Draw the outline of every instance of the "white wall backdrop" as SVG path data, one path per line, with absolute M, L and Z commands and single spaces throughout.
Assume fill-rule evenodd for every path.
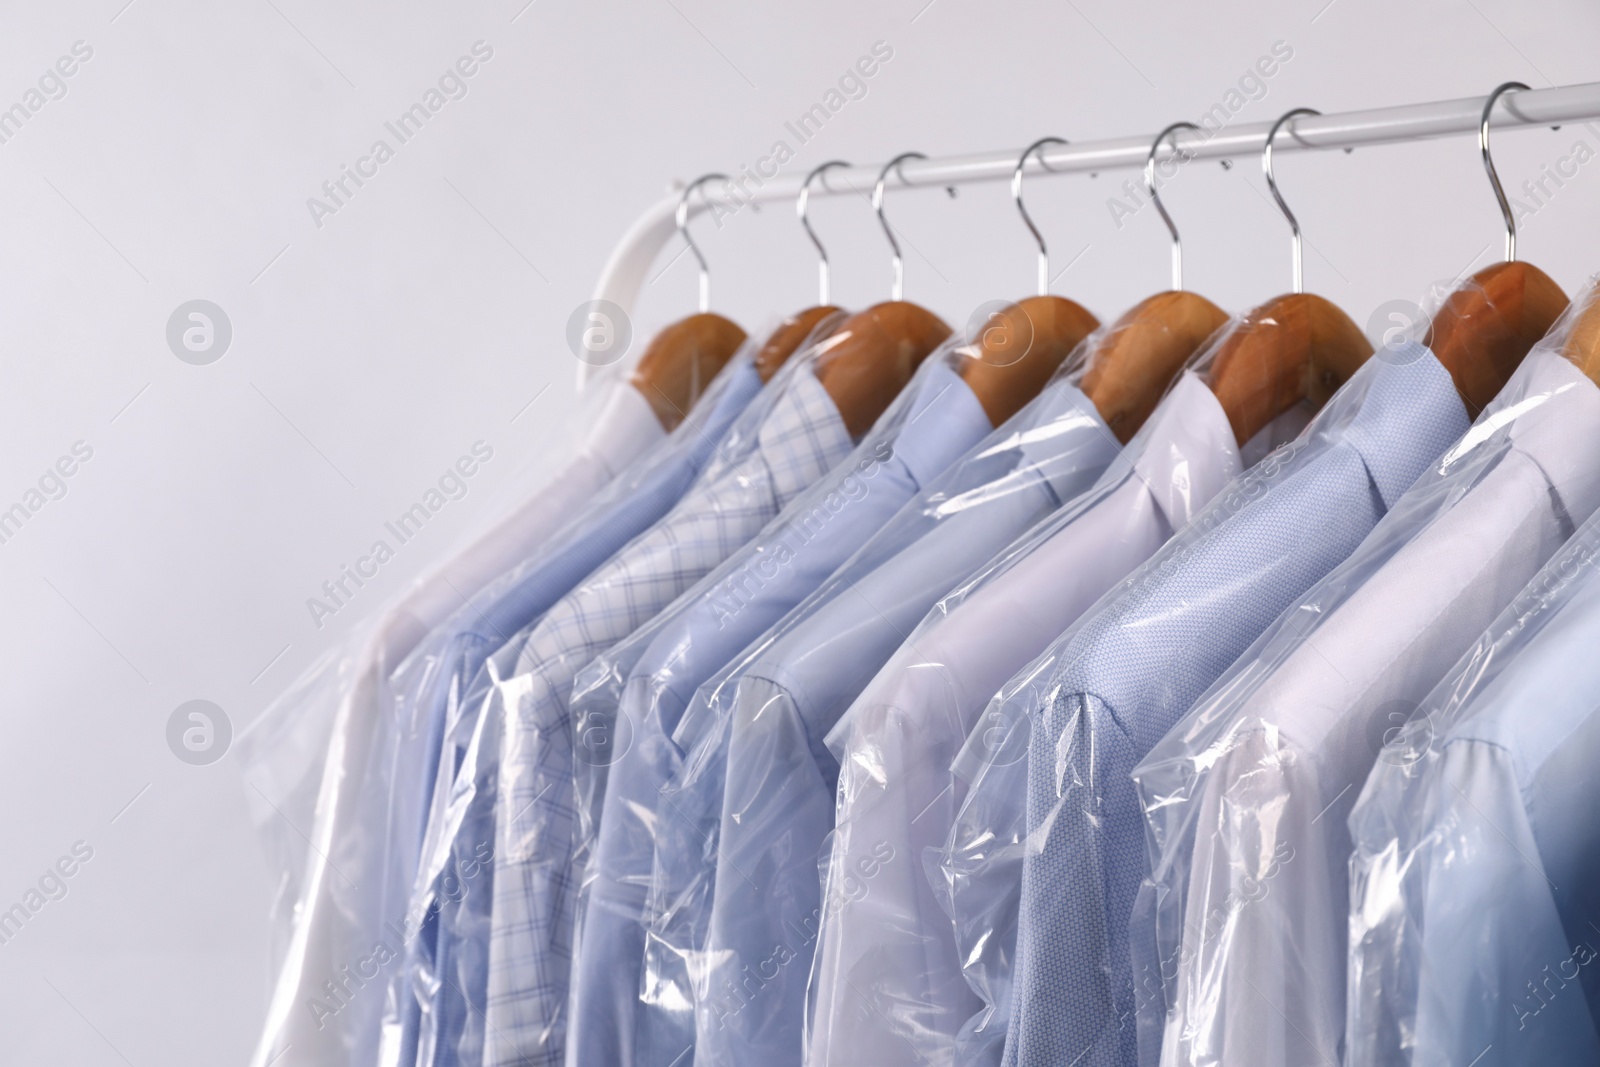
M 186 700 L 212 700 L 242 733 L 322 650 L 536 475 L 571 420 L 575 365 L 562 334 L 619 234 L 671 181 L 752 164 L 783 139 L 799 172 L 831 157 L 867 163 L 910 149 L 936 154 L 1018 147 L 1046 133 L 1079 140 L 1150 132 L 1241 92 L 1240 121 L 1259 121 L 1298 105 L 1330 111 L 1476 95 L 1511 77 L 1538 87 L 1599 79 L 1600 7 L 1583 0 L 879 1 L 762 5 L 713 0 L 343 0 L 6 0 L 0 7 L 0 109 L 0 179 L 0 511 L 20 502 L 31 514 L 1 545 L 0 912 L 20 902 L 30 915 L 0 943 L 0 1025 L 7 1062 L 214 1067 L 245 1062 L 267 1001 L 271 873 L 257 844 L 236 756 L 190 767 L 168 750 L 167 719 Z M 1499 254 L 1499 219 L 1470 137 L 1425 144 L 1284 157 L 1279 178 L 1306 231 L 1306 283 L 1363 322 L 1377 305 L 1486 264 Z M 1002 185 L 891 194 L 890 211 L 907 238 L 907 295 L 960 324 L 980 301 L 1031 292 L 1034 252 Z M 1185 235 L 1188 286 L 1239 310 L 1288 288 L 1289 240 L 1252 159 L 1188 166 L 1165 196 Z M 1153 210 L 1117 220 L 1108 202 L 1133 172 L 1034 179 L 1029 204 L 1053 246 L 1057 290 L 1110 318 L 1167 282 L 1166 234 Z M 1520 249 L 1571 291 L 1600 265 L 1600 124 L 1501 134 L 1496 161 L 1526 210 Z M 752 328 L 814 297 L 815 258 L 785 205 L 697 226 L 714 274 L 714 306 Z M 477 440 L 493 446 L 493 462 L 346 607 L 317 629 L 305 602 Z M 863 200 L 819 200 L 812 217 L 834 256 L 836 299 L 857 306 L 887 297 L 888 251 Z M 205 366 L 177 359 L 166 335 L 174 310 L 196 298 L 214 302 L 232 326 L 225 354 Z M 635 314 L 636 336 L 693 309 L 694 271 L 671 247 Z M 858 94 L 803 146 L 786 128 L 873 47 L 893 52 Z M 444 105 L 404 144 L 384 129 L 466 56 L 474 74 L 444 83 Z M 395 151 L 329 214 L 307 206 L 382 138 Z M 1578 155 L 1578 175 L 1534 198 L 1521 184 Z M 1274 47 L 1289 54 L 1269 80 L 1239 82 Z

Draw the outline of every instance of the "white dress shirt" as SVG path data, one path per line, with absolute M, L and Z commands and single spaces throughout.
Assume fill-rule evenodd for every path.
M 923 851 L 943 845 L 965 788 L 947 769 L 993 693 L 1112 585 L 1145 559 L 1240 471 L 1239 453 L 1225 414 L 1209 389 L 1193 374 L 1185 372 L 1140 433 L 1093 488 L 1071 501 L 931 611 L 826 738 L 841 766 L 817 960 L 813 972 L 806 1062 L 811 1065 L 915 1065 L 955 1063 L 957 1030 L 981 1005 L 964 980 L 957 945 L 922 867 Z
M 1182 807 L 1193 807 L 1183 833 L 1152 835 L 1161 873 L 1186 883 L 1178 952 L 1159 950 L 1164 972 L 1177 974 L 1160 1057 L 1166 1067 L 1292 1067 L 1339 1060 L 1343 1041 L 1349 838 L 1345 820 L 1388 734 L 1398 731 L 1441 676 L 1600 502 L 1600 391 L 1561 355 L 1542 349 L 1531 354 L 1467 436 L 1409 490 L 1356 552 L 1306 595 L 1195 706 L 1134 774 L 1167 826 Z
M 260 782 L 279 810 L 268 825 L 280 826 L 284 813 L 292 825 L 311 826 L 309 841 L 296 834 L 284 841 L 285 870 L 279 898 L 291 906 L 283 919 L 287 946 L 253 1064 L 277 1067 L 350 1067 L 353 1048 L 370 1050 L 371 1012 L 346 1011 L 321 1019 L 305 1009 L 308 1003 L 327 996 L 322 984 L 372 949 L 359 938 L 358 918 L 370 913 L 356 886 L 373 887 L 379 875 L 361 876 L 348 868 L 370 828 L 350 814 L 366 777 L 364 773 L 388 675 L 426 635 L 487 584 L 557 533 L 618 472 L 666 438 L 660 422 L 644 396 L 630 382 L 612 382 L 580 447 L 548 482 L 471 544 L 417 583 L 412 590 L 320 659 L 269 710 L 243 747 L 249 777 Z M 330 869 L 328 856 L 339 856 L 341 875 Z M 364 999 L 376 1008 L 377 994 Z

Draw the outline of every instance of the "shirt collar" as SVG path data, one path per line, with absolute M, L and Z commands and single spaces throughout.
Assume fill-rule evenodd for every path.
M 797 369 L 764 418 L 757 433 L 757 446 L 772 476 L 774 490 L 779 501 L 786 501 L 811 483 L 818 473 L 815 464 L 817 459 L 850 451 L 850 436 L 836 405 L 809 365 Z
M 985 435 L 991 429 L 987 416 L 972 389 L 945 360 L 936 355 L 934 363 L 915 375 L 910 387 L 916 390 L 905 418 L 891 439 L 893 454 L 904 466 L 919 486 L 924 486 L 941 473 L 970 446 L 970 442 Z
M 1102 456 L 1097 465 L 1103 467 L 1105 450 L 1120 451 L 1121 446 L 1100 416 L 1092 401 L 1074 385 L 1064 380 L 1050 382 L 1037 398 L 1026 407 L 1020 416 L 1010 421 L 990 439 L 992 443 L 981 452 L 983 456 L 996 455 L 1014 450 L 1018 455 L 1012 470 L 1030 473 L 1047 482 L 1059 502 L 1071 497 L 1081 482 L 1084 464 L 1071 459 L 1087 447 L 1094 449 Z
M 1135 475 L 1143 481 L 1171 530 L 1181 526 L 1243 470 L 1240 452 L 1227 416 L 1212 390 L 1193 372 L 1185 370 L 1127 448 Z
M 1450 375 L 1427 348 L 1415 342 L 1405 342 L 1375 355 L 1357 373 L 1365 378 L 1365 393 L 1359 397 L 1342 439 L 1359 453 L 1387 510 L 1415 481 L 1419 472 L 1418 455 L 1440 456 L 1469 428 L 1470 420 Z
M 746 358 L 741 354 L 718 375 L 690 410 L 676 433 L 699 436 L 709 434 L 720 436 L 720 428 L 727 426 L 744 410 L 761 390 L 763 383 L 752 359 Z
M 1573 364 L 1557 351 L 1540 347 L 1529 354 L 1451 458 L 1505 425 L 1513 447 L 1534 463 L 1547 478 L 1560 504 L 1576 525 L 1582 522 L 1600 506 L 1600 470 L 1594 459 L 1600 452 L 1600 390 Z

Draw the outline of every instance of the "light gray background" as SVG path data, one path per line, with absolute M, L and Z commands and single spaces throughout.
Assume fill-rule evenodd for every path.
M 79 39 L 95 54 L 0 152 L 0 345 L 0 508 L 10 505 L 78 439 L 95 455 L 0 553 L 3 640 L 0 910 L 10 906 L 80 839 L 95 855 L 0 953 L 0 1024 L 8 1062 L 179 1067 L 244 1063 L 269 993 L 267 912 L 274 882 L 256 839 L 236 758 L 189 767 L 166 748 L 167 716 L 191 698 L 220 703 L 240 733 L 336 637 L 535 477 L 570 429 L 575 364 L 562 333 L 621 231 L 674 180 L 754 162 L 878 40 L 894 56 L 789 166 L 1017 147 L 1048 133 L 1078 140 L 1142 133 L 1206 110 L 1280 39 L 1294 54 L 1238 119 L 1262 120 L 1296 105 L 1339 110 L 1476 95 L 1511 77 L 1538 87 L 1594 80 L 1600 9 L 1579 0 L 1303 0 L 1222 4 L 933 0 L 769 6 L 700 0 L 311 3 L 307 0 L 7 0 L 0 16 L 0 107 L 10 106 Z M 1498 218 L 1470 137 L 1427 144 L 1285 157 L 1279 177 L 1306 230 L 1308 284 L 1365 322 L 1374 307 L 1491 261 L 1499 252 Z M 977 302 L 1032 292 L 1033 251 L 1001 185 L 891 194 L 890 209 L 908 241 L 907 295 L 960 324 Z M 1166 197 L 1186 236 L 1189 286 L 1239 310 L 1288 288 L 1288 236 L 1251 159 L 1187 167 Z M 1132 172 L 1035 180 L 1029 202 L 1055 249 L 1056 289 L 1109 318 L 1167 283 L 1165 233 L 1151 210 L 1116 228 L 1106 202 Z M 813 300 L 815 262 L 789 209 L 777 205 L 699 230 L 714 271 L 714 307 L 752 327 Z M 479 438 L 497 449 L 465 500 L 451 505 L 324 629 L 314 629 L 304 602 Z M 495 50 L 469 87 L 319 229 L 305 203 L 479 39 Z M 1524 225 L 1522 251 L 1571 291 L 1600 266 L 1600 163 L 1591 162 Z M 835 254 L 837 300 L 855 306 L 887 297 L 887 249 L 862 199 L 821 200 L 813 218 Z M 172 309 L 196 297 L 217 302 L 233 321 L 232 349 L 209 367 L 181 363 L 164 341 Z M 1600 150 L 1600 125 L 1501 135 L 1496 158 L 1511 190 L 1583 141 Z M 638 336 L 693 308 L 694 272 L 665 254 L 635 316 Z

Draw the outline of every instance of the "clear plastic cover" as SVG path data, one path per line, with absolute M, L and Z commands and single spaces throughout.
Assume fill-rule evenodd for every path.
M 1277 1065 L 1337 1056 L 1344 1036 L 1348 837 L 1345 818 L 1375 762 L 1402 755 L 1382 747 L 1471 642 L 1600 503 L 1600 390 L 1559 353 L 1577 308 L 1527 358 L 1471 430 L 1412 486 L 1353 554 L 1282 615 L 1189 711 L 1133 772 L 1146 814 L 1150 875 L 1140 894 L 1130 933 L 1138 994 L 1141 1062 L 1180 1065 Z
M 381 1000 L 377 992 L 359 994 L 371 981 L 373 945 L 355 936 L 369 903 L 351 878 L 370 828 L 351 813 L 363 784 L 373 736 L 389 710 L 388 674 L 459 604 L 461 595 L 472 595 L 525 554 L 525 546 L 548 540 L 625 465 L 660 441 L 663 431 L 646 401 L 630 386 L 616 386 L 599 400 L 597 410 L 586 412 L 589 434 L 561 470 L 454 557 L 390 605 L 364 620 L 288 689 L 239 741 L 251 800 L 273 867 L 280 872 L 273 908 L 274 958 L 279 976 L 254 1062 L 299 1065 L 348 1064 L 356 1044 L 356 1021 Z M 492 455 L 492 449 L 477 448 L 472 463 Z M 294 827 L 310 827 L 309 841 Z
M 1040 522 L 933 607 L 826 737 L 840 768 L 806 1040 L 806 1063 L 868 1062 L 885 1067 L 964 1062 L 955 1045 L 959 1026 L 982 1006 L 965 982 L 953 933 L 922 867 L 925 852 L 943 847 L 966 784 L 948 768 L 994 692 L 1112 585 L 1156 550 L 1242 468 L 1239 452 L 1222 406 L 1196 375 L 1187 371 L 1095 485 Z
M 1592 769 L 1600 738 L 1600 587 L 1594 562 L 1600 553 L 1600 519 L 1591 518 L 1500 614 L 1387 743 L 1348 819 L 1355 849 L 1350 868 L 1347 1063 L 1417 1067 L 1529 1067 L 1600 1062 L 1600 983 L 1595 979 L 1600 911 L 1600 779 Z
M 1063 476 L 1083 457 L 1072 451 L 1067 426 L 1082 428 L 1084 400 L 1070 385 L 994 432 L 978 399 L 958 374 L 960 354 L 948 348 L 933 355 L 850 457 L 795 500 L 758 535 L 651 621 L 592 662 L 576 679 L 571 707 L 577 742 L 574 764 L 578 834 L 573 866 L 584 873 L 578 906 L 578 949 L 575 953 L 568 1062 L 673 1063 L 683 1049 L 646 1049 L 640 1044 L 642 913 L 652 865 L 654 810 L 660 787 L 681 761 L 670 737 L 696 688 L 776 622 L 891 520 L 898 531 L 911 524 L 897 513 L 915 497 L 936 522 L 940 506 L 950 508 L 951 477 L 939 477 L 970 446 L 985 441 L 958 464 L 957 486 L 991 484 L 1014 466 L 1019 434 L 1027 434 L 1040 467 Z
M 1238 477 L 1146 563 L 1115 587 L 999 692 L 958 755 L 954 770 L 970 783 L 938 873 L 970 981 L 986 1006 L 963 1028 L 963 1039 L 974 1062 L 1124 1064 L 1135 1061 L 1135 1006 L 1126 929 L 1143 871 L 1142 813 L 1129 775 L 1135 764 L 1193 702 L 1284 609 L 1354 550 L 1392 503 L 1469 425 L 1449 375 L 1425 349 L 1408 342 L 1365 364 L 1316 415 L 1303 434 Z M 1201 356 L 1203 362 L 1227 334 L 1226 328 Z
M 662 773 L 672 772 L 654 807 L 643 807 L 655 845 L 646 915 L 646 954 L 640 1043 L 663 1065 L 693 1044 L 696 1062 L 714 1064 L 755 1059 L 798 1062 L 806 1016 L 805 993 L 821 910 L 817 871 L 831 826 L 837 768 L 821 740 L 932 603 L 1025 529 L 1094 483 L 1121 448 L 1075 383 L 1080 370 L 1071 359 L 1041 395 L 936 480 L 807 599 L 715 678 L 700 687 L 662 750 Z
M 663 629 L 654 623 L 593 664 L 574 705 L 582 729 L 614 741 L 617 765 L 592 871 L 595 892 L 588 909 L 573 1014 L 584 1021 L 594 1061 L 670 1064 L 694 1041 L 685 975 L 650 972 L 641 983 L 638 962 L 644 943 L 640 915 L 651 880 L 659 791 L 684 761 L 672 735 L 695 689 L 860 548 L 844 573 L 865 574 L 938 526 L 962 526 L 964 531 L 916 574 L 932 599 L 1016 531 L 1096 475 L 1118 448 L 1067 370 L 1003 427 L 992 431 L 973 392 L 957 377 L 967 349 L 952 346 L 858 451 L 859 464 L 846 464 L 680 602 L 683 613 Z M 603 779 L 610 757 L 579 767 L 579 811 L 597 811 Z M 793 617 L 813 611 L 843 588 L 836 576 Z M 863 650 L 884 637 L 857 632 L 852 639 Z M 885 605 L 884 629 L 899 609 Z
M 410 880 L 407 916 L 421 926 L 408 946 L 408 964 L 392 984 L 391 1008 L 384 1023 L 385 1064 L 479 1062 L 482 1052 L 488 916 L 492 895 L 494 762 L 498 755 L 499 722 L 484 725 L 483 709 L 494 693 L 494 681 L 508 673 L 527 630 L 589 573 L 673 508 L 689 486 L 753 447 L 758 427 L 781 389 L 763 390 L 753 362 L 761 341 L 753 338 L 742 347 L 664 446 L 624 476 L 563 533 L 559 544 L 529 560 L 432 637 L 433 646 L 415 656 L 396 681 L 408 678 L 418 720 L 432 715 L 438 746 L 420 855 Z M 817 325 L 813 339 L 824 335 L 841 319 L 837 315 Z
M 785 364 L 780 388 L 746 453 L 721 448 L 719 459 L 673 511 L 581 583 L 528 632 L 514 669 L 497 684 L 504 707 L 495 802 L 495 834 L 484 1058 L 490 1065 L 552 1060 L 563 1055 L 576 877 L 571 856 L 575 841 L 573 802 L 574 727 L 568 711 L 576 671 L 647 621 L 756 534 L 792 500 L 848 456 L 856 444 L 820 373 L 846 334 L 840 331 Z

